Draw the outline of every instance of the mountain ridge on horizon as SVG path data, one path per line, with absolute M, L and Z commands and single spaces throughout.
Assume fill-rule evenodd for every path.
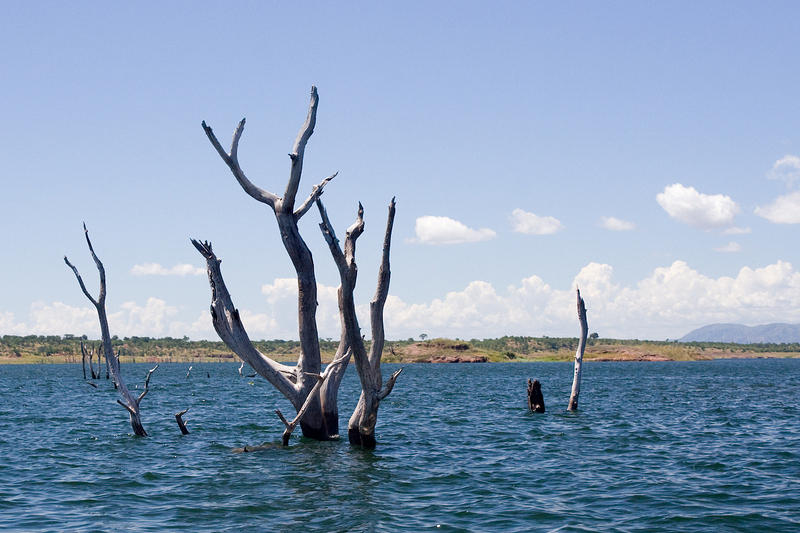
M 698 328 L 688 333 L 678 341 L 682 342 L 718 342 L 742 344 L 749 344 L 772 343 L 778 344 L 787 343 L 800 343 L 800 324 L 775 323 L 753 326 L 731 323 L 715 323 Z

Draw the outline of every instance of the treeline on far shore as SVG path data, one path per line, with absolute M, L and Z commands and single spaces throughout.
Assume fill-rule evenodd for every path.
M 506 336 L 493 339 L 426 339 L 426 334 L 419 339 L 392 340 L 386 342 L 384 362 L 419 362 L 434 361 L 444 356 L 453 356 L 458 360 L 492 361 L 535 360 L 569 360 L 577 347 L 578 339 L 570 337 L 546 337 Z M 676 341 L 656 341 L 632 339 L 605 339 L 594 334 L 588 339 L 587 360 L 673 360 L 706 359 L 764 354 L 800 354 L 800 343 L 782 343 L 740 344 L 705 342 L 680 343 Z M 124 362 L 171 361 L 235 361 L 235 355 L 220 341 L 196 340 L 168 337 L 156 338 L 135 336 L 121 338 L 114 336 L 111 343 Z M 3 335 L 0 339 L 0 360 L 8 362 L 81 362 L 81 341 L 91 350 L 99 351 L 100 341 L 83 336 L 68 335 L 29 336 Z M 273 359 L 290 361 L 297 357 L 301 345 L 296 340 L 276 340 L 254 341 L 256 348 Z M 322 353 L 329 361 L 338 347 L 338 339 L 320 339 Z

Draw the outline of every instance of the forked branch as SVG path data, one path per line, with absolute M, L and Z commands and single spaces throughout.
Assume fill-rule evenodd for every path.
M 144 389 L 140 395 L 137 400 L 137 406 L 149 391 L 149 384 L 150 378 L 153 372 L 157 369 L 159 365 L 157 364 L 153 368 L 148 371 L 147 375 L 145 380 Z
M 317 199 L 323 194 L 325 185 L 338 175 L 338 171 L 323 180 L 319 184 L 312 186 L 312 191 L 309 196 L 305 201 L 294 213 L 295 218 L 298 220 L 312 207 Z
M 260 188 L 253 184 L 246 176 L 241 168 L 238 159 L 238 146 L 244 127 L 246 120 L 243 118 L 239 123 L 234 133 L 230 151 L 230 153 L 226 152 L 222 146 L 211 128 L 203 121 L 201 125 L 210 141 L 220 156 L 230 169 L 234 176 L 245 191 L 252 197 L 258 201 L 267 204 L 274 209 L 278 198 L 275 194 Z

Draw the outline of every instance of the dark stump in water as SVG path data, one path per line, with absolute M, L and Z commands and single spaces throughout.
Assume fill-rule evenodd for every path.
M 527 392 L 529 411 L 540 413 L 545 413 L 545 405 L 541 389 L 540 381 L 536 380 L 531 381 L 529 378 Z

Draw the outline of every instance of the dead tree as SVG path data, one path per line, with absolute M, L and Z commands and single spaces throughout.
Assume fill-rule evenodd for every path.
M 143 392 L 137 398 L 129 391 L 121 377 L 119 358 L 114 354 L 111 342 L 105 305 L 106 293 L 106 280 L 104 266 L 95 253 L 84 223 L 84 233 L 89 250 L 99 272 L 100 284 L 99 294 L 97 300 L 90 295 L 77 269 L 65 256 L 64 261 L 72 270 L 83 293 L 96 308 L 100 325 L 103 349 L 106 358 L 109 363 L 111 376 L 122 398 L 116 401 L 129 412 L 131 426 L 136 436 L 148 436 L 142 425 L 139 406 L 141 401 L 148 392 L 149 378 L 158 365 L 148 372 Z
M 362 389 L 359 401 L 349 421 L 348 434 L 350 443 L 369 449 L 375 448 L 376 444 L 374 433 L 380 401 L 390 393 L 402 369 L 393 373 L 384 385 L 382 381 L 381 360 L 385 339 L 383 317 L 383 311 L 388 292 L 390 278 L 389 257 L 395 209 L 394 197 L 390 204 L 376 292 L 370 304 L 371 344 L 368 355 L 357 319 L 353 293 L 356 285 L 357 267 L 355 260 L 356 241 L 364 230 L 363 207 L 359 204 L 357 220 L 347 229 L 343 252 L 321 200 L 316 199 L 322 220 L 320 227 L 340 274 L 340 286 L 338 290 L 339 310 L 345 334 L 344 338 L 352 352 Z
M 530 412 L 545 413 L 545 405 L 540 382 L 536 380 L 531 381 L 529 378 L 527 391 L 528 399 L 528 404 Z
M 86 355 L 87 355 L 85 347 L 83 341 L 81 341 L 80 346 L 82 358 L 82 362 L 83 378 L 85 380 L 87 379 L 86 374 Z M 91 360 L 90 362 L 90 371 L 93 375 L 93 371 L 91 371 Z
M 321 373 L 321 357 L 316 319 L 317 301 L 317 287 L 312 254 L 298 231 L 298 221 L 308 211 L 323 192 L 324 187 L 336 174 L 329 176 L 313 187 L 311 193 L 300 206 L 296 207 L 296 197 L 301 177 L 306 144 L 314 131 L 318 102 L 317 87 L 312 87 L 308 115 L 298 134 L 290 154 L 291 166 L 288 182 L 282 198 L 255 185 L 245 175 L 238 161 L 238 147 L 245 123 L 243 118 L 234 132 L 230 152 L 226 152 L 211 129 L 203 121 L 202 126 L 211 143 L 246 193 L 256 200 L 269 206 L 275 216 L 284 246 L 296 271 L 298 283 L 298 324 L 301 349 L 296 366 L 289 369 L 257 351 L 249 339 L 222 279 L 218 260 L 212 251 L 209 243 L 192 242 L 206 259 L 212 291 L 212 317 L 216 331 L 227 346 L 258 373 L 272 383 L 292 404 L 296 410 L 300 410 L 317 382 L 315 376 Z M 321 389 L 319 395 L 312 401 L 300 423 L 303 435 L 320 440 L 332 439 L 338 435 L 337 391 L 347 364 L 345 360 L 331 372 Z M 348 353 L 345 347 L 337 357 Z
M 578 410 L 578 404 L 580 389 L 582 362 L 586 344 L 588 329 L 584 300 L 581 298 L 579 288 L 577 291 L 577 312 L 581 330 L 581 334 L 575 356 L 574 369 L 574 375 L 570 399 L 569 400 L 568 411 Z

